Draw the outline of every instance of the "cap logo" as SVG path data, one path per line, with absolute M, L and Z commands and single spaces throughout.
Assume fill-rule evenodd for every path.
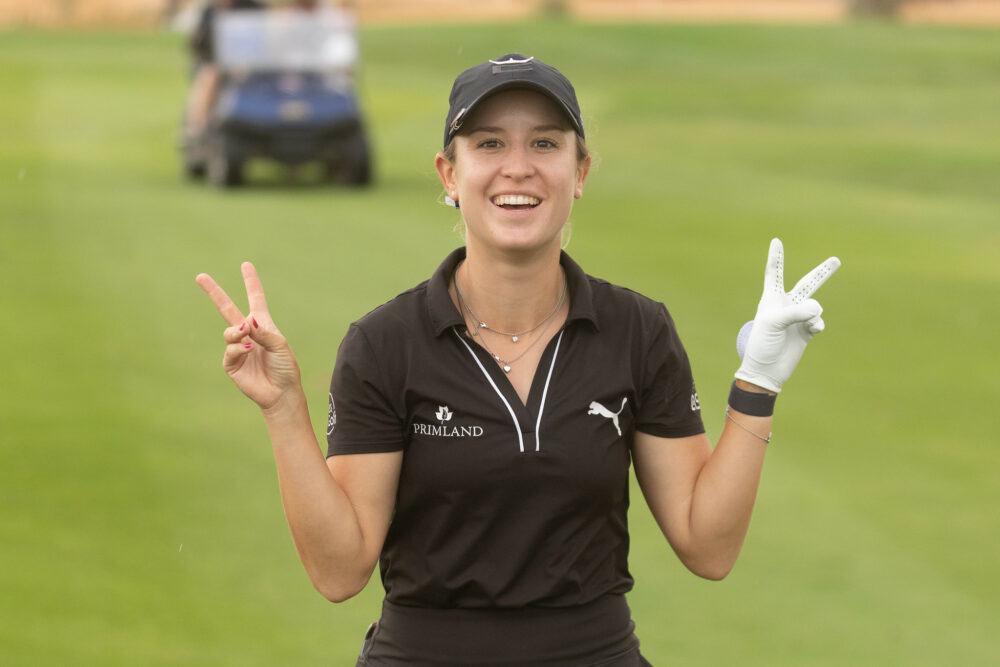
M 462 107 L 464 108 L 460 109 L 454 118 L 450 126 L 450 131 L 453 135 L 461 126 L 462 122 L 462 118 L 467 111 L 467 107 Z
M 508 72 L 531 70 L 532 68 L 530 63 L 534 60 L 534 56 L 519 60 L 512 58 L 503 61 L 489 60 L 492 65 L 492 73 L 496 74 Z

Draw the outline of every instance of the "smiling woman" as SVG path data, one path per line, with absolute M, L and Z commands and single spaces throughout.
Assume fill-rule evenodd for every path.
M 451 141 L 455 146 L 452 161 L 440 153 L 436 161 L 437 170 L 449 197 L 461 206 L 467 227 L 467 267 L 478 265 L 477 256 L 484 253 L 496 256 L 529 253 L 549 258 L 548 264 L 555 269 L 561 244 L 562 229 L 568 220 L 574 198 L 581 198 L 591 159 L 577 160 L 573 130 L 556 104 L 543 94 L 526 89 L 513 89 L 495 93 L 478 105 Z
M 775 399 L 812 335 L 823 328 L 819 305 L 810 297 L 840 264 L 832 257 L 785 294 L 781 243 L 772 241 L 761 301 L 729 399 L 726 426 L 714 450 L 705 434 L 691 366 L 665 305 L 588 275 L 561 248 L 562 233 L 591 168 L 576 93 L 562 72 L 534 58 L 513 52 L 465 70 L 453 83 L 443 145 L 434 162 L 447 196 L 459 206 L 467 231 L 466 245 L 448 256 L 431 278 L 354 322 L 341 344 L 331 384 L 327 460 L 324 466 L 310 423 L 295 357 L 271 318 L 257 274 L 251 263 L 243 266 L 251 313 L 245 316 L 207 274 L 197 278 L 229 325 L 224 367 L 240 389 L 261 407 L 272 437 L 285 510 L 302 562 L 318 590 L 335 602 L 357 595 L 379 563 L 385 594 L 381 618 L 370 628 L 357 664 L 375 666 L 488 664 L 629 667 L 645 666 L 625 595 L 634 584 L 628 568 L 629 471 L 632 460 L 645 499 L 668 542 L 692 573 L 718 580 L 729 572 L 742 546 L 759 482 Z

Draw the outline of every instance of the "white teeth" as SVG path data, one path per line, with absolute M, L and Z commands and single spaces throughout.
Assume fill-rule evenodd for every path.
M 493 204 L 500 206 L 509 205 L 513 206 L 528 205 L 533 206 L 541 203 L 536 198 L 524 195 L 499 195 L 493 198 Z

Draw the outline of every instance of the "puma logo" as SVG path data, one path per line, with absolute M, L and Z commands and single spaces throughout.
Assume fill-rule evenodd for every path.
M 587 415 L 598 415 L 607 418 L 611 420 L 619 436 L 622 436 L 618 418 L 627 403 L 627 397 L 624 397 L 622 401 L 621 407 L 617 413 L 612 412 L 601 404 L 595 401 L 591 402 Z

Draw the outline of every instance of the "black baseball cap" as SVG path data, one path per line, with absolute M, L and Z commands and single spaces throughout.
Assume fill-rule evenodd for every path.
M 574 129 L 581 137 L 585 137 L 581 114 L 573 86 L 565 76 L 555 68 L 532 57 L 511 53 L 490 60 L 463 71 L 455 80 L 449 98 L 450 107 L 446 121 L 444 137 L 444 147 L 448 144 L 477 105 L 487 97 L 502 90 L 514 88 L 525 88 L 545 94 L 563 110 L 570 120 Z

